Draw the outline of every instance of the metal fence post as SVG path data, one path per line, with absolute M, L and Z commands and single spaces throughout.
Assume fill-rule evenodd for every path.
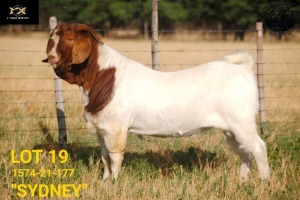
M 158 0 L 152 0 L 152 24 L 151 28 L 152 38 L 152 46 L 151 44 L 152 50 L 152 69 L 157 70 L 158 70 Z
M 263 69 L 263 24 L 262 22 L 258 22 L 256 23 L 257 39 L 257 76 L 259 95 L 259 114 L 260 126 L 261 134 L 263 134 L 263 125 L 266 121 L 266 110 L 265 106 L 264 89 Z
M 58 140 L 60 147 L 61 148 L 66 148 L 67 142 L 66 126 L 65 119 L 63 99 L 62 81 L 55 73 L 54 71 L 54 79 L 55 93 L 56 107 L 57 115 L 58 129 L 59 133 Z M 51 31 L 55 28 L 57 24 L 57 20 L 55 16 L 53 16 L 49 18 L 49 27 Z

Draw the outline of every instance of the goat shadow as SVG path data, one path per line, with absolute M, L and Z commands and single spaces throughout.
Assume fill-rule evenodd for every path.
M 137 161 L 137 163 L 145 163 L 157 170 L 159 170 L 163 176 L 167 176 L 174 173 L 177 173 L 178 167 L 186 171 L 191 172 L 193 169 L 198 168 L 202 171 L 204 167 L 208 166 L 213 169 L 219 167 L 225 159 L 223 155 L 217 155 L 216 153 L 203 150 L 197 147 L 190 147 L 186 149 L 180 150 L 163 149 L 159 151 L 148 150 L 144 153 L 130 152 L 125 153 L 124 163 L 125 167 L 129 167 L 133 168 L 134 163 Z
M 187 171 L 192 171 L 196 167 L 200 168 L 200 170 L 207 166 L 213 169 L 218 167 L 227 160 L 226 159 L 223 153 L 217 155 L 216 153 L 201 149 L 197 147 L 190 147 L 187 149 L 173 151 L 175 150 L 166 149 L 159 151 L 148 150 L 142 153 L 126 151 L 124 156 L 123 167 L 128 168 L 134 169 L 136 166 L 136 164 L 145 163 L 150 166 L 150 167 L 161 171 L 162 175 L 167 176 L 172 173 L 177 166 Z M 75 163 L 81 162 L 88 167 L 90 166 L 90 158 L 95 164 L 101 157 L 101 146 L 88 146 L 84 144 L 76 143 L 68 143 L 65 147 L 69 154 L 71 161 Z M 48 152 L 52 150 L 61 150 L 60 146 L 52 137 L 49 133 L 47 129 L 43 128 L 42 132 L 47 142 L 46 144 L 42 144 L 34 146 L 34 149 L 40 149 L 44 150 Z

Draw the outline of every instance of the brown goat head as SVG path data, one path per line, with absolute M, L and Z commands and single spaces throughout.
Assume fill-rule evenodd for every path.
M 93 43 L 102 44 L 103 43 L 99 36 L 93 29 L 86 25 L 82 24 L 59 23 L 56 27 L 51 33 L 50 37 L 48 41 L 46 52 L 48 58 L 43 60 L 43 62 L 49 62 L 54 68 L 63 67 L 65 68 L 73 64 L 79 64 L 84 62 L 89 56 L 91 52 Z

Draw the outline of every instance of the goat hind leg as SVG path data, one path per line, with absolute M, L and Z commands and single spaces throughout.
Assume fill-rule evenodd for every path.
M 268 162 L 267 153 L 266 143 L 260 138 L 256 130 L 256 126 L 252 124 L 247 123 L 242 126 L 241 125 L 234 127 L 233 131 L 235 139 L 240 145 L 240 146 L 244 151 L 245 152 L 252 154 L 256 161 L 258 167 L 260 178 L 264 180 L 264 179 L 268 179 L 270 175 L 270 170 Z
M 261 179 L 264 180 L 268 179 L 270 176 L 270 169 L 267 156 L 267 150 L 266 143 L 257 135 L 256 139 L 256 143 L 255 147 L 252 152 L 253 155 L 256 161 L 258 167 L 259 173 Z
M 226 142 L 227 144 L 230 148 L 232 150 L 237 154 L 239 155 L 241 160 L 240 171 L 240 177 L 243 179 L 248 180 L 249 176 L 251 172 L 251 159 L 249 153 L 245 152 L 244 149 L 240 148 L 240 144 L 235 140 L 234 136 L 231 132 L 227 131 L 223 131 L 226 136 Z

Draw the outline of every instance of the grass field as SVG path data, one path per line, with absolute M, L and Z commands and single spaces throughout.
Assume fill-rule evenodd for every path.
M 30 34 L 15 36 L 0 36 L 0 181 L 0 199 L 19 199 L 22 194 L 16 189 L 12 188 L 14 184 L 42 184 L 47 185 L 72 184 L 76 186 L 87 184 L 80 191 L 79 199 L 267 199 L 299 199 L 300 193 L 300 129 L 299 125 L 300 117 L 299 85 L 300 77 L 300 56 L 299 42 L 285 41 L 264 43 L 264 57 L 265 89 L 268 122 L 264 126 L 265 133 L 262 138 L 267 142 L 269 159 L 272 170 L 272 175 L 269 181 L 259 181 L 255 163 L 254 162 L 252 177 L 248 182 L 239 182 L 239 159 L 226 147 L 223 135 L 220 130 L 211 130 L 192 138 L 166 139 L 147 137 L 140 138 L 135 135 L 129 135 L 123 167 L 121 175 L 117 180 L 101 181 L 103 169 L 100 159 L 100 150 L 95 135 L 87 133 L 82 115 L 82 109 L 80 103 L 80 94 L 77 87 L 64 83 L 64 91 L 65 109 L 68 138 L 68 158 L 66 163 L 60 164 L 58 157 L 56 163 L 51 163 L 51 150 L 58 150 L 56 112 L 54 100 L 53 81 L 53 72 L 52 68 L 40 62 L 46 56 L 44 52 L 48 34 Z M 161 71 L 174 71 L 219 58 L 236 50 L 248 50 L 255 58 L 256 48 L 255 40 L 250 40 L 244 42 L 192 41 L 165 40 L 159 42 L 159 62 Z M 151 48 L 150 41 L 138 40 L 126 40 L 103 38 L 106 44 L 120 51 L 125 55 L 149 66 L 151 62 Z M 34 149 L 43 151 L 38 164 L 32 162 L 16 164 L 12 161 L 11 150 L 17 151 L 16 160 L 21 158 L 20 151 Z M 43 169 L 54 171 L 61 169 L 73 169 L 75 173 L 71 176 L 61 177 L 52 174 L 47 177 L 32 174 L 27 176 L 18 174 L 18 169 L 27 169 L 39 171 Z M 26 199 L 38 199 L 39 193 L 36 191 L 24 197 Z M 72 192 L 72 197 L 67 199 L 77 199 Z

